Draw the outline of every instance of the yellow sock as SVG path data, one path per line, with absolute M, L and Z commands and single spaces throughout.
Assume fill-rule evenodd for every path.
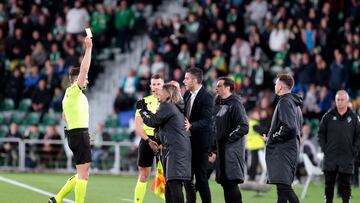
M 134 202 L 137 203 L 142 203 L 145 195 L 146 191 L 147 182 L 144 182 L 138 181 L 135 188 L 135 193 Z
M 79 179 L 76 181 L 75 190 L 75 202 L 78 203 L 84 203 L 86 194 L 87 184 L 87 180 Z
M 70 192 L 71 192 L 75 185 L 78 178 L 77 177 L 79 176 L 75 175 L 68 179 L 68 180 L 58 193 L 55 198 L 57 202 L 57 203 L 61 203 L 65 196 Z

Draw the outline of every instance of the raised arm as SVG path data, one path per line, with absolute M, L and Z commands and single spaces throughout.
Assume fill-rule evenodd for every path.
M 87 36 L 84 41 L 85 47 L 85 53 L 80 66 L 80 72 L 77 81 L 78 85 L 82 88 L 86 87 L 88 81 L 87 80 L 89 70 L 91 62 L 92 46 L 92 38 Z

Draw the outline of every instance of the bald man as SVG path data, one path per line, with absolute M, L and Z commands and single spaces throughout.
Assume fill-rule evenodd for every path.
M 336 106 L 328 111 L 322 118 L 318 134 L 319 141 L 321 148 L 324 153 L 324 159 L 323 170 L 325 174 L 325 203 L 333 203 L 334 187 L 337 177 L 339 182 L 338 189 L 344 203 L 348 203 L 350 201 L 351 193 L 351 177 L 354 172 L 354 161 L 360 149 L 360 119 L 353 110 L 348 107 L 349 101 L 349 96 L 347 92 L 343 90 L 336 92 L 335 101 Z

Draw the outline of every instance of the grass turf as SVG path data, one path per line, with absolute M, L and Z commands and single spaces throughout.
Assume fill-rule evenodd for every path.
M 111 176 L 95 175 L 90 177 L 86 199 L 86 203 L 91 203 L 130 202 L 133 198 L 133 193 L 136 182 L 136 176 Z M 71 175 L 69 174 L 44 174 L 22 173 L 4 173 L 0 172 L 0 176 L 7 178 L 53 193 L 57 192 Z M 25 202 L 30 203 L 36 203 L 47 202 L 48 197 L 26 189 L 0 181 L 0 202 L 5 203 L 21 203 Z M 243 202 L 248 203 L 271 203 L 276 202 L 276 188 L 274 186 L 270 192 L 257 197 L 255 192 L 246 191 L 242 191 Z M 311 184 L 308 191 L 307 196 L 304 200 L 301 200 L 302 203 L 312 203 L 323 202 L 323 185 L 319 185 Z M 223 203 L 224 201 L 222 187 L 212 180 L 211 179 L 210 184 L 212 195 L 212 199 L 214 203 Z M 159 203 L 163 202 L 150 191 L 151 182 L 148 183 L 148 189 L 145 198 L 144 203 Z M 360 202 L 360 189 L 358 188 L 353 189 L 353 202 Z M 299 197 L 302 190 L 301 186 L 294 188 Z M 67 198 L 74 200 L 74 192 L 71 192 Z M 337 197 L 333 203 L 342 202 Z M 197 202 L 201 202 L 199 198 Z

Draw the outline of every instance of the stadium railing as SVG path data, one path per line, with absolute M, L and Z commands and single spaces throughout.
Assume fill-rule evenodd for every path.
M 34 170 L 64 172 L 71 172 L 75 171 L 72 153 L 63 147 L 68 147 L 66 140 L 38 140 L 14 138 L 0 138 L 0 170 L 25 171 Z M 104 157 L 102 157 L 101 162 L 107 162 L 102 164 L 102 167 L 96 171 L 103 173 L 109 173 L 116 174 L 133 172 L 134 167 L 129 167 L 132 163 L 136 165 L 136 162 L 130 160 L 128 154 L 132 152 L 137 153 L 137 145 L 127 141 L 119 142 L 103 141 L 100 147 L 107 146 Z M 15 159 L 11 164 L 6 163 L 9 154 L 4 149 L 4 144 L 9 143 L 13 148 L 11 156 Z M 43 147 L 46 145 L 51 145 L 56 152 L 52 150 L 44 152 Z M 97 150 L 92 142 L 92 150 Z M 32 157 L 36 157 L 35 160 L 30 160 Z M 41 162 L 45 165 L 40 166 Z M 136 155 L 132 155 L 131 157 L 136 157 Z M 33 161 L 36 163 L 31 163 Z M 56 162 L 55 164 L 51 162 Z

